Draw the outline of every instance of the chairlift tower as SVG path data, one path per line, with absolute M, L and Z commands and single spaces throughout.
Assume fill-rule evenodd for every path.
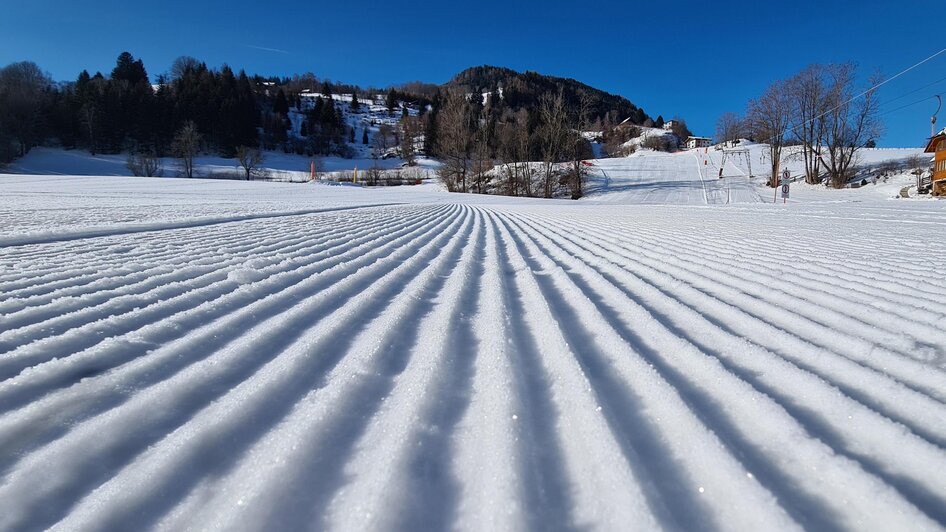
M 934 95 L 938 102 L 937 109 L 932 116 L 931 121 L 931 137 L 934 137 L 936 134 L 936 129 L 935 127 L 937 119 L 938 114 L 941 109 L 942 103 L 941 97 L 938 95 Z

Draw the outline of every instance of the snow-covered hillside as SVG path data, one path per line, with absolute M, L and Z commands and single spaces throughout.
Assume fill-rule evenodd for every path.
M 640 151 L 628 157 L 596 160 L 589 174 L 588 194 L 583 200 L 598 202 L 625 204 L 684 204 L 699 205 L 756 202 L 761 201 L 756 184 L 736 167 L 727 164 L 734 174 L 721 180 L 708 164 L 709 156 L 695 150 L 673 154 L 650 151 Z
M 302 122 L 305 118 L 305 112 L 312 109 L 317 98 L 331 98 L 334 102 L 336 108 L 342 111 L 345 124 L 355 131 L 355 142 L 346 144 L 356 153 L 355 159 L 368 160 L 373 158 L 372 147 L 382 125 L 386 125 L 393 128 L 397 128 L 402 112 L 399 108 L 393 113 L 389 112 L 383 95 L 374 95 L 367 98 L 363 95 L 359 101 L 359 106 L 357 110 L 351 110 L 352 94 L 333 94 L 329 96 L 316 92 L 304 92 L 299 95 L 302 105 L 301 109 L 290 108 L 290 117 L 292 124 L 291 135 L 300 136 Z M 396 155 L 396 149 L 392 146 L 385 156 L 385 160 L 390 160 L 399 164 L 403 162 Z M 419 109 L 414 105 L 405 104 L 411 117 L 419 115 Z M 368 144 L 362 143 L 362 133 L 366 128 L 368 132 Z
M 674 154 L 643 150 L 627 157 L 594 160 L 589 172 L 588 194 L 582 200 L 599 203 L 636 204 L 681 204 L 700 205 L 773 201 L 775 191 L 766 186 L 769 167 L 767 145 L 745 144 L 746 154 L 737 154 L 714 148 L 685 150 Z M 929 155 L 920 148 L 898 149 L 885 148 L 859 150 L 857 160 L 868 186 L 857 190 L 828 190 L 822 185 L 808 185 L 804 183 L 804 165 L 795 147 L 785 149 L 782 167 L 789 170 L 793 180 L 790 195 L 790 202 L 845 200 L 860 198 L 898 198 L 901 189 L 916 182 L 906 169 L 875 181 L 881 167 L 889 163 L 904 163 L 917 159 L 928 166 Z
M 707 205 L 701 188 L 674 183 L 652 194 L 699 205 L 615 205 L 448 194 L 426 186 L 375 190 L 307 184 L 101 177 L 1 176 L 0 186 L 0 282 L 0 530 L 140 530 L 144 529 L 285 530 L 517 530 L 526 529 L 937 530 L 946 525 L 946 280 L 946 204 L 942 202 L 896 202 L 865 194 L 857 201 Z M 693 154 L 610 163 L 611 188 L 642 173 L 697 164 Z

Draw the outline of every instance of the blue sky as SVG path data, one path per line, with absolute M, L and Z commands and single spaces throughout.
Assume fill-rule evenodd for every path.
M 811 62 L 857 61 L 864 77 L 876 69 L 890 76 L 945 47 L 942 8 L 927 2 L 800 0 L 790 2 L 592 1 L 581 2 L 480 0 L 474 3 L 416 1 L 408 3 L 363 1 L 268 4 L 256 1 L 205 2 L 166 0 L 160 2 L 32 0 L 28 2 L 7 2 L 0 18 L 0 64 L 32 59 L 59 81 L 73 79 L 81 69 L 110 71 L 118 54 L 126 50 L 143 60 L 151 76 L 167 71 L 175 56 L 192 55 L 215 67 L 225 63 L 252 73 L 286 75 L 311 71 L 321 78 L 378 86 L 416 80 L 442 83 L 467 66 L 490 64 L 574 78 L 599 88 L 626 96 L 654 116 L 684 116 L 696 134 L 712 135 L 717 117 L 725 111 L 739 111 L 772 80 L 789 76 Z M 932 99 L 897 109 L 946 90 L 946 80 L 921 88 L 946 76 L 946 53 L 885 86 L 880 93 L 888 129 L 881 146 L 913 146 L 922 144 L 936 103 Z

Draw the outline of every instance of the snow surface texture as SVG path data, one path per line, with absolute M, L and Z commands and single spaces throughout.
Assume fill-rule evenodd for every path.
M 701 205 L 616 205 L 447 194 L 426 186 L 374 190 L 316 185 L 143 178 L 2 176 L 0 191 L 0 530 L 183 530 L 337 530 L 705 529 L 936 530 L 946 523 L 946 203 L 880 200 L 710 205 L 696 187 L 654 189 L 648 197 Z

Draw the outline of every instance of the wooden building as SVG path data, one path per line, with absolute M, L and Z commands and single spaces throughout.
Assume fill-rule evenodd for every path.
M 932 194 L 935 196 L 946 196 L 946 130 L 944 130 L 931 138 L 925 150 L 926 153 L 935 153 L 934 160 L 934 170 L 932 178 Z

